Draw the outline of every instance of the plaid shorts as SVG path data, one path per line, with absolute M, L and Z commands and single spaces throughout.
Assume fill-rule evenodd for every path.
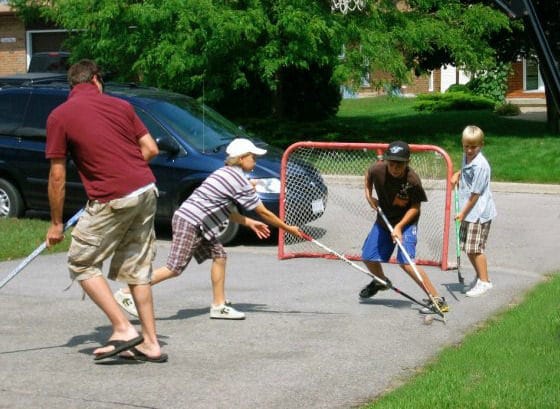
M 200 228 L 190 223 L 175 213 L 172 219 L 172 223 L 173 237 L 169 254 L 167 260 L 166 267 L 176 274 L 181 274 L 190 262 L 193 256 L 199 264 L 208 259 L 227 258 L 227 254 L 222 244 L 215 238 L 211 240 L 207 240 L 202 234 Z
M 460 239 L 461 249 L 468 254 L 480 254 L 484 252 L 491 225 L 491 221 L 483 223 L 462 221 L 460 229 Z

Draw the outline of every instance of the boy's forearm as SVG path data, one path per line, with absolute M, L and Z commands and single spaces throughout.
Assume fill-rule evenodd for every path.
M 474 207 L 480 196 L 479 194 L 474 194 L 473 192 L 465 204 L 461 212 L 463 215 L 463 219 L 467 216 Z
M 243 225 L 246 225 L 246 217 L 237 212 L 231 212 L 229 216 L 229 220 L 235 223 Z
M 399 222 L 398 222 L 396 226 L 398 226 L 401 228 L 403 228 L 410 224 L 412 221 L 416 220 L 419 214 L 419 208 L 415 207 L 413 207 L 409 209 L 408 210 Z

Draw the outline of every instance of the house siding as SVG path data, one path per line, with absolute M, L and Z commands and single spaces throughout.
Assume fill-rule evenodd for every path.
M 506 94 L 506 99 L 525 98 L 541 99 L 545 98 L 545 93 L 537 91 L 524 91 L 524 83 L 523 79 L 524 75 L 523 68 L 523 61 L 517 61 L 512 63 L 512 71 L 508 79 L 508 88 Z
M 0 75 L 15 73 L 25 73 L 27 68 L 27 64 L 25 40 L 25 27 L 22 21 L 17 18 L 11 13 L 5 12 L 0 15 L 0 40 L 5 40 L 0 42 Z M 16 42 L 9 42 L 14 38 Z

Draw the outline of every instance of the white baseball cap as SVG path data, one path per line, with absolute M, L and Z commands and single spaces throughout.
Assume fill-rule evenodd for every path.
M 264 155 L 267 151 L 263 149 L 257 147 L 249 140 L 245 138 L 237 138 L 232 141 L 226 148 L 226 153 L 231 157 L 243 156 L 243 155 L 251 153 L 257 155 Z

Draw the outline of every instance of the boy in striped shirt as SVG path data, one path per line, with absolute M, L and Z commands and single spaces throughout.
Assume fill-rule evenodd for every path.
M 242 215 L 237 212 L 237 205 L 248 211 L 255 211 L 266 223 L 302 238 L 299 228 L 285 223 L 264 206 L 252 185 L 245 175 L 253 170 L 256 164 L 256 157 L 266 154 L 266 150 L 258 148 L 249 139 L 239 138 L 232 141 L 226 149 L 227 157 L 225 166 L 215 171 L 186 199 L 175 213 L 172 220 L 173 238 L 166 265 L 154 271 L 151 283 L 153 285 L 181 274 L 194 256 L 198 263 L 212 258 L 211 277 L 213 292 L 213 302 L 210 309 L 210 319 L 245 319 L 245 314 L 233 308 L 225 296 L 225 272 L 227 255 L 223 246 L 217 239 L 220 228 L 229 220 L 246 226 L 253 230 L 259 238 L 269 238 L 270 232 L 267 224 Z M 135 310 L 132 298 L 121 289 L 114 295 L 121 306 L 134 316 Z

